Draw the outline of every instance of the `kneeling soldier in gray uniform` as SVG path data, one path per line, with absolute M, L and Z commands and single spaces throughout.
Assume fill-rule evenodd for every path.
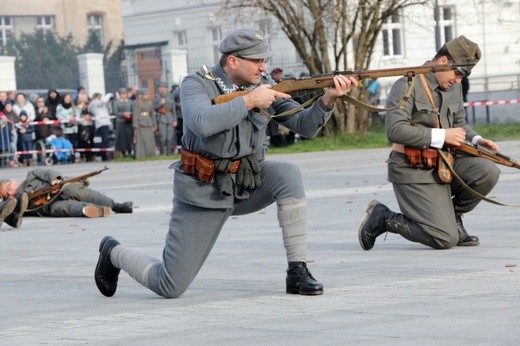
M 404 97 L 406 88 L 406 79 L 402 78 L 394 84 L 387 98 L 386 131 L 389 140 L 393 145 L 388 161 L 388 180 L 392 183 L 396 198 L 402 213 L 393 212 L 383 204 L 375 200 L 368 205 L 366 218 L 362 222 L 358 231 L 358 237 L 363 250 L 370 250 L 374 245 L 377 237 L 386 232 L 396 233 L 409 240 L 437 249 L 446 249 L 456 246 L 479 246 L 479 238 L 468 234 L 462 223 L 462 216 L 475 208 L 482 199 L 466 188 L 455 178 L 450 182 L 440 178 L 437 161 L 430 156 L 433 148 L 442 148 L 446 144 L 457 147 L 467 141 L 484 147 L 496 153 L 500 150 L 496 143 L 479 135 L 465 120 L 465 113 L 461 88 L 462 78 L 470 74 L 472 67 L 460 67 L 456 70 L 424 74 L 416 77 L 415 87 L 404 107 L 396 107 Z M 458 155 L 453 165 L 454 172 L 472 189 L 481 195 L 486 196 L 498 182 L 500 171 L 494 163 L 484 158 Z M 477 63 L 481 56 L 479 46 L 462 35 L 445 44 L 428 64 L 469 63 Z M 421 157 L 423 163 L 419 165 L 414 164 L 415 157 Z M 434 164 L 428 164 L 427 156 Z M 413 152 L 421 154 L 413 156 Z
M 118 213 L 132 213 L 133 209 L 133 202 L 118 203 L 105 195 L 88 187 L 88 183 L 84 181 L 67 183 L 58 189 L 49 196 L 44 196 L 41 202 L 33 200 L 27 201 L 27 194 L 41 190 L 57 184 L 62 179 L 62 175 L 56 170 L 43 168 L 40 168 L 29 171 L 26 178 L 21 184 L 15 180 L 6 180 L 0 184 L 8 184 L 11 188 L 1 198 L 24 197 L 26 209 L 25 215 L 36 216 L 67 217 L 87 217 L 91 218 L 108 216 L 111 211 Z M 17 213 L 19 218 L 25 213 Z
M 270 89 L 276 83 L 266 75 L 268 59 L 273 56 L 261 32 L 251 29 L 239 29 L 226 37 L 218 48 L 222 54 L 219 63 L 211 69 L 203 67 L 199 72 L 188 76 L 182 81 L 180 96 L 184 121 L 183 149 L 180 161 L 174 163 L 173 206 L 162 262 L 123 246 L 112 237 L 105 237 L 100 244 L 100 254 L 95 273 L 96 285 L 103 295 L 112 296 L 116 293 L 118 277 L 121 269 L 158 295 L 169 298 L 179 297 L 186 291 L 208 256 L 226 220 L 231 216 L 248 214 L 262 209 L 273 203 L 277 204 L 277 213 L 287 257 L 286 292 L 291 294 L 318 295 L 323 293 L 323 286 L 311 274 L 306 265 L 307 235 L 306 200 L 300 171 L 296 166 L 284 162 L 264 160 L 264 144 L 269 114 L 279 114 L 299 106 L 289 95 Z M 315 136 L 331 116 L 335 100 L 358 84 L 355 79 L 339 75 L 334 77 L 334 85 L 311 107 L 278 121 L 295 132 L 310 138 Z M 216 96 L 247 88 L 249 93 L 221 104 L 212 103 Z

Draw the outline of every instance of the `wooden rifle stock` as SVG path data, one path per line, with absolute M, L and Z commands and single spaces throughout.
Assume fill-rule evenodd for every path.
M 97 175 L 109 168 L 105 166 L 104 169 L 99 170 L 75 177 L 61 180 L 59 183 L 33 192 L 28 194 L 28 198 L 30 206 L 37 206 L 35 207 L 43 206 L 50 198 L 53 191 L 60 190 L 65 184 L 74 182 L 78 182 L 86 179 L 93 176 Z
M 456 153 L 457 151 L 462 152 L 468 154 L 472 156 L 481 157 L 492 161 L 499 164 L 509 167 L 520 169 L 520 163 L 516 161 L 505 155 L 499 153 L 495 153 L 487 149 L 480 147 L 467 143 L 463 143 L 462 145 L 457 147 L 453 146 L 448 146 L 452 151 Z
M 368 70 L 346 71 L 339 71 L 334 73 L 313 75 L 304 77 L 297 77 L 284 79 L 272 87 L 273 90 L 290 94 L 300 91 L 321 89 L 334 86 L 333 76 L 337 75 L 343 75 L 353 77 L 357 80 L 371 79 L 398 76 L 404 76 L 413 77 L 416 75 L 421 74 L 450 71 L 459 69 L 465 67 L 474 66 L 476 63 L 467 63 L 455 64 L 427 65 L 407 67 Z M 228 102 L 237 97 L 242 96 L 250 92 L 250 90 L 243 90 L 217 96 L 213 101 L 215 105 Z

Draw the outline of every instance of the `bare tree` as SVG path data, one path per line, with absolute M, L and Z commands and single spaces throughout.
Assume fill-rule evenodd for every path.
M 223 6 L 224 10 L 251 11 L 275 18 L 280 28 L 292 43 L 301 59 L 311 74 L 345 70 L 349 68 L 360 69 L 369 69 L 377 38 L 382 30 L 384 23 L 405 7 L 427 3 L 428 0 L 273 0 L 225 0 Z M 357 110 L 351 105 L 347 107 L 344 103 L 338 102 L 337 110 L 326 128 L 326 134 L 342 132 L 352 133 L 367 130 L 370 124 L 367 112 Z M 351 91 L 351 96 L 359 98 L 364 94 L 363 88 L 356 88 Z M 348 61 L 353 58 L 353 64 Z

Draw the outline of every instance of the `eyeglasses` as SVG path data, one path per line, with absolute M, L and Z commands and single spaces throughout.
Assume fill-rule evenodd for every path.
M 270 59 L 268 58 L 254 59 L 237 56 L 236 57 L 240 59 L 245 60 L 252 62 L 257 65 L 266 64 L 268 64 Z

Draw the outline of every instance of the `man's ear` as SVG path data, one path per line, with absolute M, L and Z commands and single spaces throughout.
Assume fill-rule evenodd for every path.
M 449 60 L 448 56 L 444 55 L 440 56 L 437 60 L 438 64 L 448 64 L 450 60 Z

